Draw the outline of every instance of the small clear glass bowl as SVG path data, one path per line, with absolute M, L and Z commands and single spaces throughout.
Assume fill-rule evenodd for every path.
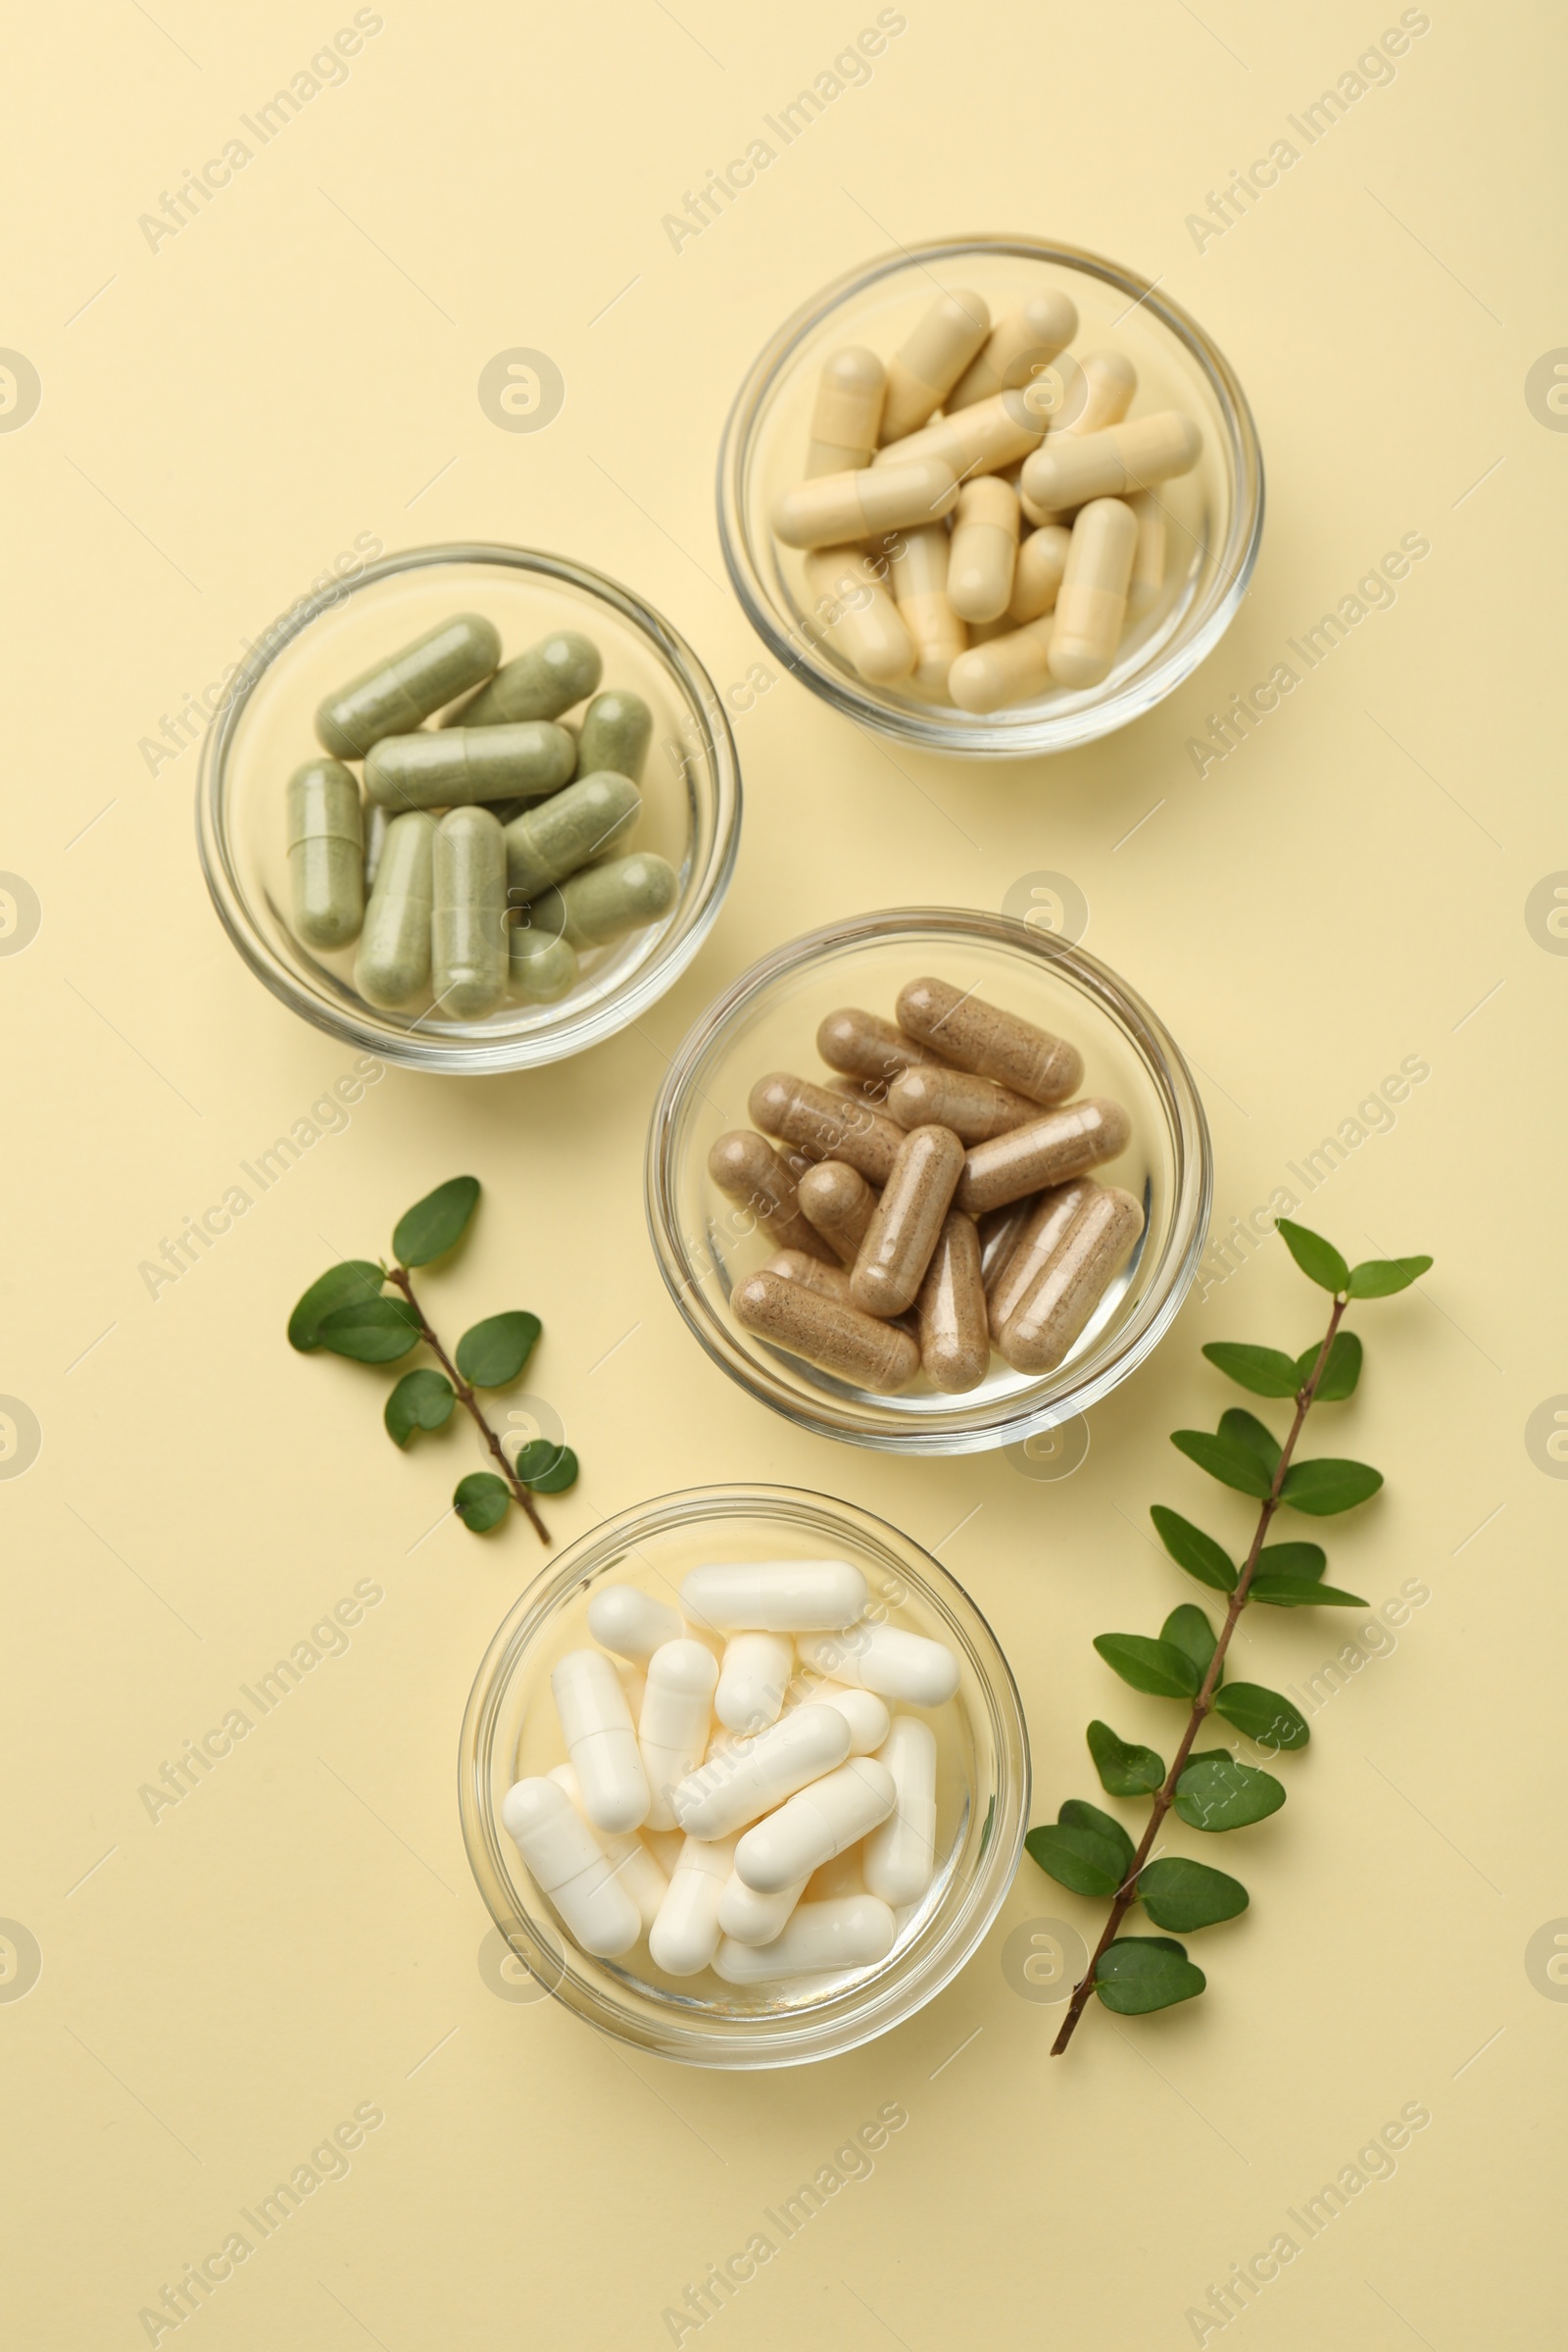
M 1120 978 L 1080 947 L 1001 914 L 931 907 L 874 912 L 805 935 L 753 965 L 701 1016 L 675 1054 L 652 1116 L 645 1164 L 645 1200 L 656 1256 L 676 1306 L 708 1353 L 751 1394 L 810 1433 L 902 1453 L 956 1454 L 1017 1445 L 1087 1409 L 1128 1376 L 1167 1331 L 1190 1286 L 1206 1236 L 1212 1190 L 1211 1145 L 1200 1097 L 1182 1054 L 1158 1017 Z M 1084 1055 L 1083 1095 L 1114 1098 L 1131 1116 L 1131 1145 L 1100 1173 L 1144 1202 L 1145 1234 L 1062 1365 L 1043 1376 L 1015 1372 L 995 1355 L 982 1385 L 962 1396 L 942 1395 L 922 1379 L 892 1396 L 860 1390 L 779 1349 L 740 1326 L 729 1303 L 735 1284 L 764 1263 L 776 1248 L 709 1175 L 709 1150 L 721 1133 L 751 1125 L 747 1100 L 754 1082 L 776 1069 L 827 1083 L 814 1044 L 820 1019 L 839 1006 L 858 1006 L 891 1019 L 901 987 L 920 975 L 940 976 L 1072 1042 Z
M 1263 471 L 1255 425 L 1235 371 L 1196 320 L 1141 274 L 1078 248 L 1029 237 L 981 234 L 930 241 L 877 259 L 831 283 L 787 318 L 758 357 L 736 396 L 721 442 L 717 481 L 718 527 L 729 577 L 755 628 L 788 669 L 834 708 L 889 736 L 926 749 L 965 757 L 1021 757 L 1059 751 L 1097 740 L 1146 713 L 1173 691 L 1212 650 L 1240 606 L 1255 560 L 1263 522 Z M 1139 375 L 1134 416 L 1172 407 L 1190 416 L 1203 430 L 1203 451 L 1194 471 L 1160 487 L 1169 539 L 1165 590 L 1150 611 L 1130 621 L 1109 675 L 1094 689 L 1059 689 L 985 715 L 967 713 L 906 685 L 869 686 L 838 654 L 813 613 L 802 554 L 775 541 L 769 518 L 777 497 L 801 479 L 820 367 L 834 351 L 860 343 L 887 359 L 938 291 L 970 288 L 986 297 L 994 321 L 1037 290 L 1070 295 L 1080 315 L 1072 354 L 1112 346 L 1133 361 Z M 1073 397 L 1070 372 L 1057 386 L 1064 399 Z
M 268 635 L 236 679 L 206 738 L 198 796 L 198 838 L 204 872 L 220 919 L 241 956 L 275 997 L 315 1025 L 388 1061 L 429 1071 L 476 1075 L 515 1071 L 571 1055 L 616 1033 L 664 994 L 693 958 L 716 916 L 734 867 L 741 816 L 740 775 L 731 731 L 710 677 L 690 647 L 654 609 L 608 576 L 557 556 L 492 544 L 451 544 L 393 554 L 323 589 Z M 554 1004 L 508 1003 L 484 1019 L 464 1022 L 427 1009 L 396 1013 L 371 1006 L 353 986 L 354 950 L 312 951 L 292 935 L 283 791 L 293 768 L 319 753 L 313 716 L 324 696 L 444 619 L 465 610 L 482 612 L 498 625 L 507 661 L 559 627 L 579 628 L 601 648 L 604 686 L 632 689 L 650 704 L 655 722 L 634 847 L 665 857 L 680 877 L 676 904 L 659 922 L 586 955 L 578 984 Z
M 948 1984 L 983 1940 L 1016 1874 L 1029 1811 L 1030 1770 L 1026 1725 L 1016 1685 L 993 1632 L 971 1599 L 936 1560 L 886 1522 L 838 1499 L 779 1487 L 717 1486 L 676 1493 L 610 1519 L 564 1553 L 550 1578 L 525 1593 L 498 1630 L 480 1666 L 466 1711 L 460 1741 L 460 1808 L 466 1852 L 483 1899 L 506 1942 L 537 1986 L 602 2032 L 633 2047 L 692 2065 L 723 2069 L 778 2068 L 841 2055 L 905 2022 Z M 547 1771 L 564 1755 L 548 1677 L 564 1651 L 589 1644 L 586 1604 L 602 1582 L 623 1580 L 674 1602 L 684 1575 L 704 1561 L 838 1557 L 861 1568 L 874 1600 L 892 1622 L 946 1643 L 960 1660 L 958 1691 L 941 1709 L 919 1710 L 938 1736 L 938 1865 L 929 1891 L 903 1916 L 889 1957 L 872 1967 L 762 1985 L 728 1985 L 710 1971 L 685 1981 L 662 1976 L 641 1942 L 619 1962 L 591 1957 L 579 1950 L 536 1887 L 499 1818 L 502 1799 L 515 1779 Z

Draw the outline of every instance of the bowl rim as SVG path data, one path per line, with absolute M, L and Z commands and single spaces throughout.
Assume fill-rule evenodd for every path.
M 813 929 L 774 949 L 740 974 L 699 1016 L 673 1054 L 651 1115 L 645 1154 L 645 1210 L 656 1260 L 678 1312 L 708 1355 L 752 1396 L 810 1434 L 893 1452 L 926 1456 L 970 1453 L 1013 1446 L 1086 1411 L 1129 1376 L 1164 1337 L 1184 1301 L 1206 1243 L 1213 1185 L 1212 1146 L 1202 1102 L 1186 1058 L 1158 1015 L 1120 976 L 1082 947 L 1005 915 L 968 907 L 905 907 L 872 911 Z M 959 1397 L 952 1419 L 883 1428 L 860 1421 L 861 1406 L 842 1404 L 825 1393 L 806 1399 L 740 1347 L 709 1302 L 680 1235 L 675 1117 L 707 1055 L 736 1017 L 776 984 L 831 951 L 881 944 L 900 933 L 935 938 L 956 932 L 1064 967 L 1071 980 L 1128 1032 L 1163 1102 L 1174 1152 L 1171 1234 L 1154 1279 L 1128 1331 L 1085 1359 L 1042 1380 L 1044 1392 L 1032 1404 L 1014 1397 L 964 1413 Z
M 520 1593 L 485 1647 L 465 1707 L 458 1752 L 460 1821 L 469 1868 L 493 1924 L 517 1958 L 553 1997 L 608 2038 L 705 2069 L 759 2071 L 845 2055 L 903 2023 L 935 1997 L 974 1955 L 1006 1899 L 1023 1854 L 1031 1801 L 1032 1768 L 1027 1721 L 1016 1679 L 989 1619 L 968 1590 L 917 1540 L 864 1506 L 804 1487 L 737 1482 L 680 1489 L 628 1507 L 586 1532 Z M 530 1927 L 502 1896 L 510 1868 L 487 1784 L 486 1762 L 505 1693 L 526 1649 L 561 1607 L 602 1568 L 624 1556 L 634 1539 L 699 1518 L 710 1526 L 740 1516 L 769 1517 L 850 1539 L 864 1552 L 882 1551 L 905 1576 L 914 1554 L 926 1598 L 961 1645 L 983 1698 L 997 1771 L 990 1828 L 982 1831 L 974 1871 L 956 1897 L 955 1915 L 934 1939 L 927 1926 L 904 1956 L 910 1973 L 889 1982 L 879 1976 L 823 2005 L 826 2014 L 794 2013 L 724 2022 L 720 2028 L 654 2025 L 628 2012 L 617 2013 L 611 1998 L 572 1972 L 569 1941 L 561 1934 L 566 1964 L 536 1946 Z M 535 1964 L 542 1957 L 557 1976 L 553 1984 Z
M 1169 696 L 1214 649 L 1241 605 L 1256 561 L 1266 509 L 1263 462 L 1253 415 L 1233 367 L 1197 319 L 1153 279 L 1085 248 L 1020 233 L 979 231 L 904 245 L 845 271 L 796 308 L 767 340 L 743 378 L 726 417 L 717 455 L 715 489 L 719 542 L 732 587 L 756 632 L 800 682 L 842 713 L 907 744 L 965 759 L 1018 759 L 1068 750 L 1100 739 L 1151 710 Z M 745 487 L 751 450 L 768 393 L 799 346 L 840 306 L 906 268 L 970 256 L 1006 256 L 1049 264 L 1094 277 L 1128 296 L 1128 309 L 1147 308 L 1185 348 L 1208 381 L 1225 424 L 1234 508 L 1208 607 L 1190 631 L 1185 628 L 1152 664 L 1113 695 L 1069 711 L 1009 721 L 1005 711 L 957 719 L 883 700 L 862 682 L 821 664 L 813 647 L 780 622 L 746 519 Z
M 276 999 L 313 1025 L 396 1066 L 466 1076 L 502 1075 L 569 1057 L 614 1035 L 664 995 L 692 961 L 715 921 L 736 867 L 743 811 L 742 778 L 733 731 L 710 675 L 686 639 L 660 612 L 612 576 L 565 556 L 502 543 L 462 539 L 388 553 L 303 600 L 270 629 L 235 677 L 204 740 L 196 793 L 197 844 L 203 874 L 221 924 L 247 965 Z M 254 921 L 236 867 L 225 798 L 228 762 L 240 721 L 265 675 L 315 620 L 384 579 L 418 570 L 456 564 L 485 564 L 559 581 L 609 607 L 647 641 L 678 688 L 703 736 L 700 749 L 711 777 L 712 838 L 688 906 L 656 953 L 608 997 L 525 1036 L 454 1035 L 411 1029 L 389 1036 L 388 1024 L 314 995 L 279 960 Z

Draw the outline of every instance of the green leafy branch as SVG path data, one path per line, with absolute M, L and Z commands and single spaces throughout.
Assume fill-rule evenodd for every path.
M 306 1290 L 289 1318 L 287 1337 L 301 1353 L 324 1349 L 362 1364 L 380 1365 L 400 1361 L 422 1343 L 441 1368 L 419 1367 L 403 1374 L 386 1399 L 382 1418 L 389 1437 L 404 1449 L 417 1432 L 439 1431 L 461 1403 L 475 1424 L 500 1470 L 471 1473 L 459 1481 L 452 1501 L 469 1531 L 482 1534 L 498 1526 L 514 1503 L 525 1513 L 544 1544 L 551 1540 L 532 1496 L 568 1490 L 579 1474 L 572 1449 L 539 1437 L 521 1448 L 513 1463 L 481 1408 L 476 1391 L 503 1389 L 519 1375 L 542 1332 L 538 1316 L 514 1309 L 486 1318 L 466 1330 L 449 1354 L 416 1297 L 409 1269 L 425 1266 L 454 1250 L 468 1226 L 481 1191 L 478 1179 L 462 1175 L 443 1184 L 405 1213 L 392 1236 L 392 1262 L 346 1260 L 332 1267 Z
M 1207 1981 L 1173 1936 L 1120 1936 L 1123 1918 L 1139 1902 L 1156 1927 L 1186 1934 L 1239 1915 L 1250 1899 L 1238 1880 L 1185 1856 L 1150 1857 L 1169 1812 L 1199 1832 L 1223 1833 L 1260 1821 L 1285 1804 L 1282 1782 L 1220 1747 L 1197 1751 L 1195 1741 L 1211 1712 L 1275 1756 L 1308 1743 L 1307 1721 L 1288 1699 L 1255 1684 L 1224 1682 L 1225 1659 L 1244 1607 L 1366 1606 L 1360 1597 L 1322 1582 L 1327 1555 L 1311 1542 L 1265 1543 L 1281 1507 L 1318 1518 L 1339 1514 L 1369 1499 L 1383 1485 L 1382 1473 L 1360 1462 L 1330 1457 L 1295 1460 L 1297 1444 L 1312 1406 L 1348 1399 L 1357 1387 L 1362 1365 L 1361 1340 L 1341 1325 L 1349 1302 L 1393 1296 L 1420 1278 L 1434 1261 L 1428 1256 L 1367 1261 L 1351 1269 L 1337 1250 L 1306 1228 L 1280 1218 L 1277 1227 L 1299 1269 L 1335 1298 L 1323 1339 L 1298 1355 L 1256 1346 L 1212 1342 L 1201 1352 L 1220 1371 L 1255 1396 L 1294 1400 L 1295 1413 L 1282 1443 L 1256 1415 L 1238 1407 L 1223 1412 L 1216 1432 L 1177 1430 L 1171 1442 L 1211 1478 L 1260 1503 L 1251 1543 L 1239 1568 L 1215 1539 L 1163 1505 L 1152 1506 L 1152 1518 L 1167 1554 L 1197 1582 L 1229 1597 L 1218 1635 L 1204 1610 L 1190 1602 L 1171 1611 L 1157 1638 L 1116 1633 L 1098 1636 L 1093 1646 L 1134 1690 L 1189 1703 L 1189 1721 L 1170 1767 L 1149 1746 L 1126 1741 L 1102 1720 L 1090 1723 L 1086 1739 L 1102 1787 L 1113 1798 L 1152 1797 L 1149 1819 L 1137 1847 L 1119 1820 L 1077 1798 L 1061 1805 L 1056 1822 L 1030 1831 L 1026 1850 L 1048 1875 L 1077 1894 L 1113 1898 L 1103 1931 L 1070 2003 L 1051 2054 L 1064 2052 L 1092 1992 L 1116 2014 L 1146 2014 L 1202 1993 Z

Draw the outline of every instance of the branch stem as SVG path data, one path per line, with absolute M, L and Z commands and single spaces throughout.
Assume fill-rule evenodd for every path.
M 533 1499 L 505 1455 L 499 1438 L 484 1415 L 472 1387 L 463 1379 L 416 1298 L 408 1270 L 396 1264 L 388 1269 L 387 1278 L 405 1297 L 418 1319 L 421 1338 L 438 1359 L 459 1399 L 474 1421 L 516 1503 L 525 1513 L 544 1544 L 552 1541 Z
M 1297 1395 L 1295 1416 L 1280 1453 L 1267 1497 L 1262 1501 L 1251 1544 L 1230 1597 L 1225 1620 L 1188 1724 L 1164 1782 L 1152 1799 L 1150 1819 L 1082 1980 L 1077 1984 L 1051 2054 L 1064 2053 L 1095 1985 L 1100 1959 L 1114 1939 L 1137 1895 L 1138 1880 L 1171 1805 L 1197 1737 L 1211 1708 L 1230 1642 L 1245 1605 L 1267 1533 L 1280 1502 L 1281 1492 L 1298 1442 L 1327 1365 L 1329 1354 L 1348 1300 L 1338 1296 L 1311 1374 Z

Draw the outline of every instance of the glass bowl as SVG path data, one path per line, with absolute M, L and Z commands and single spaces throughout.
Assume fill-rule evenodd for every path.
M 908 1538 L 854 1504 L 786 1488 L 722 1486 L 678 1492 L 611 1519 L 564 1552 L 552 1575 L 523 1595 L 498 1630 L 480 1666 L 466 1711 L 460 1741 L 460 1809 L 466 1851 L 482 1896 L 505 1941 L 539 1988 L 608 2034 L 631 2046 L 688 2064 L 724 2069 L 776 2068 L 839 2055 L 894 2028 L 937 1995 L 983 1940 L 1016 1874 L 1029 1808 L 1030 1771 L 1025 1718 L 1013 1677 L 987 1622 L 954 1578 Z M 929 1892 L 904 1914 L 889 1957 L 872 1967 L 773 1985 L 728 1985 L 710 1971 L 682 1981 L 662 1976 L 642 1941 L 619 1962 L 589 1957 L 566 1935 L 500 1824 L 500 1803 L 515 1778 L 547 1771 L 565 1756 L 550 1690 L 550 1669 L 567 1649 L 587 1645 L 586 1605 L 601 1582 L 626 1581 L 672 1601 L 687 1571 L 707 1561 L 830 1556 L 860 1567 L 878 1609 L 895 1623 L 947 1643 L 961 1661 L 957 1693 L 940 1709 L 921 1710 L 939 1739 L 937 1869 Z
M 571 1055 L 614 1034 L 666 992 L 692 959 L 715 918 L 733 869 L 740 826 L 741 783 L 732 735 L 710 677 L 688 645 L 658 612 L 610 577 L 560 557 L 498 545 L 454 543 L 391 555 L 323 589 L 268 636 L 234 682 L 206 739 L 198 797 L 198 838 L 204 872 L 220 919 L 243 958 L 276 998 L 316 1025 L 391 1062 L 432 1071 L 477 1075 L 518 1070 Z M 597 642 L 604 659 L 603 686 L 631 688 L 651 706 L 655 724 L 644 776 L 644 809 L 631 844 L 665 857 L 680 877 L 677 901 L 659 922 L 585 955 L 581 978 L 556 1004 L 508 1004 L 483 1019 L 464 1022 L 425 1010 L 390 1013 L 369 1004 L 353 986 L 354 948 L 317 952 L 296 941 L 289 923 L 283 785 L 296 766 L 319 753 L 313 716 L 321 698 L 444 618 L 466 610 L 482 612 L 499 627 L 507 661 L 557 627 L 576 627 Z
M 645 1164 L 645 1200 L 659 1267 L 681 1314 L 710 1357 L 753 1395 L 808 1432 L 899 1453 L 956 1454 L 1015 1445 L 1086 1409 L 1115 1387 L 1151 1352 L 1177 1314 L 1204 1245 L 1212 1193 L 1211 1148 L 1202 1105 L 1183 1055 L 1157 1016 L 1119 977 L 1081 948 L 1008 917 L 956 908 L 877 911 L 805 935 L 753 965 L 699 1019 L 676 1052 L 652 1116 Z M 739 1325 L 729 1303 L 735 1284 L 764 1263 L 777 1248 L 710 1179 L 707 1157 L 720 1133 L 749 1126 L 748 1096 L 756 1080 L 776 1069 L 826 1081 L 815 1053 L 815 1030 L 827 1012 L 851 1004 L 891 1018 L 901 987 L 926 973 L 944 978 L 1074 1043 L 1085 1058 L 1082 1094 L 1112 1097 L 1130 1113 L 1133 1140 L 1120 1157 L 1096 1172 L 1142 1200 L 1147 1224 L 1133 1258 L 1112 1284 L 1063 1364 L 1043 1376 L 1015 1372 L 995 1355 L 982 1385 L 962 1396 L 942 1395 L 922 1380 L 893 1396 L 862 1391 L 773 1347 Z
M 1231 366 L 1194 318 L 1142 275 L 1081 249 L 1025 236 L 972 235 L 906 247 L 847 273 L 794 312 L 763 348 L 739 390 L 725 427 L 717 466 L 718 528 L 729 576 L 754 627 L 790 670 L 834 708 L 885 734 L 930 750 L 967 757 L 1020 757 L 1063 750 L 1101 738 L 1152 709 L 1185 679 L 1217 643 L 1240 605 L 1256 557 L 1263 519 L 1263 468 L 1252 416 Z M 1091 690 L 1059 689 L 979 717 L 905 685 L 868 686 L 824 638 L 806 586 L 803 554 L 775 541 L 768 518 L 777 496 L 801 479 L 819 369 L 826 356 L 847 345 L 864 344 L 888 359 L 938 290 L 960 287 L 983 294 L 995 320 L 1033 292 L 1056 289 L 1072 297 L 1080 321 L 1072 352 L 1111 345 L 1133 361 L 1140 380 L 1131 415 L 1180 408 L 1203 428 L 1203 452 L 1194 471 L 1159 487 L 1169 538 L 1165 590 L 1150 611 L 1130 621 L 1109 675 Z M 1070 405 L 1074 378 L 1065 370 L 1054 390 Z

